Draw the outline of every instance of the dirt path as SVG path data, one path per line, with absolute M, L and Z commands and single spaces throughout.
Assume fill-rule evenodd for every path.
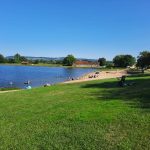
M 7 91 L 0 91 L 0 94 L 5 93 L 14 92 L 19 91 L 21 90 L 9 90 Z

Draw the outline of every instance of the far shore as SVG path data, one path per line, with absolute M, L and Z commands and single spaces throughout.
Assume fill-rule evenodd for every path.
M 70 66 L 66 66 L 59 64 L 45 64 L 41 63 L 37 64 L 29 64 L 25 65 L 25 64 L 11 63 L 0 63 L 0 66 L 31 66 L 35 67 L 33 66 L 38 67 L 56 67 L 71 68 L 78 68 L 89 69 L 87 68 L 92 69 L 94 69 L 99 71 L 99 70 L 103 71 L 101 70 L 106 71 L 113 71 L 126 69 L 124 68 L 113 67 L 109 68 L 97 67 L 80 67 Z
M 96 67 L 80 67 L 70 66 L 66 66 L 59 64 L 46 64 L 42 63 L 36 64 L 28 64 L 24 65 L 26 64 L 11 63 L 10 64 L 8 63 L 1 63 L 0 66 L 29 66 L 42 67 L 57 67 L 70 68 L 86 68 L 84 69 L 90 68 L 95 69 L 99 69 L 99 67 L 94 68 Z
M 6 66 L 37 66 L 50 67 L 63 67 L 63 65 L 57 64 L 46 64 L 42 63 L 36 64 L 27 64 L 25 65 L 25 64 L 11 63 L 1 63 L 0 65 Z

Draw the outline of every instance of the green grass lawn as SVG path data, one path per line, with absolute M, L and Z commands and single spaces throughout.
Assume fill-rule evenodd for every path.
M 41 150 L 50 149 L 60 150 L 65 149 L 69 150 L 73 149 L 76 150 L 80 149 L 87 150 L 94 150 L 101 149 L 106 150 L 111 149 L 115 150 L 118 149 L 122 150 L 127 149 L 143 150 L 150 149 L 150 76 L 145 76 L 141 77 L 132 77 L 128 78 L 128 82 L 136 82 L 135 86 L 124 87 L 122 88 L 117 86 L 117 79 L 96 81 L 74 84 L 59 85 L 43 88 L 38 88 L 30 90 L 25 90 L 14 92 L 0 94 L 0 149 L 13 149 L 30 150 L 37 149 Z

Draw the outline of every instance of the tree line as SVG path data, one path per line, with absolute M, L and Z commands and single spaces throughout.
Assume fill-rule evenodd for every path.
M 1 53 L 0 56 L 0 63 L 11 63 L 9 64 L 17 63 L 18 64 L 24 62 L 28 62 L 30 64 L 37 64 L 41 63 L 46 64 L 62 64 L 62 60 L 50 60 L 38 59 L 34 60 L 25 58 L 27 57 L 21 56 L 21 55 L 17 53 L 18 54 L 16 54 L 12 57 L 6 57 L 8 58 L 4 57 Z
M 113 60 L 114 66 L 119 67 L 125 67 L 135 65 L 143 70 L 148 68 L 149 66 L 150 68 L 150 51 L 142 51 L 137 57 L 137 61 L 133 56 L 129 55 L 117 55 L 116 58 L 115 56 Z
M 124 67 L 131 66 L 135 65 L 143 70 L 148 68 L 150 65 L 150 51 L 142 51 L 137 58 L 137 59 L 131 55 L 116 55 L 113 59 L 112 61 L 107 61 L 106 58 L 100 58 L 96 61 L 98 61 L 100 66 L 113 67 Z M 77 59 L 72 55 L 68 55 L 62 60 L 29 60 L 25 57 L 20 55 L 21 54 L 16 54 L 12 57 L 14 58 L 5 58 L 1 53 L 0 56 L 0 63 L 20 63 L 24 61 L 24 62 L 28 61 L 30 63 L 36 64 L 40 63 L 55 64 L 59 64 L 67 66 L 72 66 L 73 64 Z
M 102 66 L 104 65 L 108 66 L 106 65 L 110 65 L 116 67 L 121 67 L 126 68 L 124 67 L 136 65 L 136 67 L 138 67 L 142 69 L 148 69 L 146 68 L 150 67 L 150 51 L 142 51 L 137 57 L 137 59 L 131 55 L 117 55 L 113 58 L 112 62 L 110 62 L 108 63 L 105 58 L 101 58 L 98 60 Z

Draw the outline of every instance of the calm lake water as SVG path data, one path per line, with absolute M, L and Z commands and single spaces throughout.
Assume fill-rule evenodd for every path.
M 54 67 L 46 67 L 28 66 L 5 66 L 1 65 L 0 68 L 0 87 L 13 87 L 24 88 L 27 86 L 23 83 L 26 82 L 29 80 L 31 81 L 30 85 L 33 87 L 43 86 L 44 84 L 48 83 L 53 84 L 61 82 L 68 80 L 69 77 L 74 78 L 76 78 L 90 72 L 94 70 L 95 69 L 85 68 L 87 69 L 81 68 L 72 68 Z M 11 85 L 10 83 L 12 82 L 13 84 Z

